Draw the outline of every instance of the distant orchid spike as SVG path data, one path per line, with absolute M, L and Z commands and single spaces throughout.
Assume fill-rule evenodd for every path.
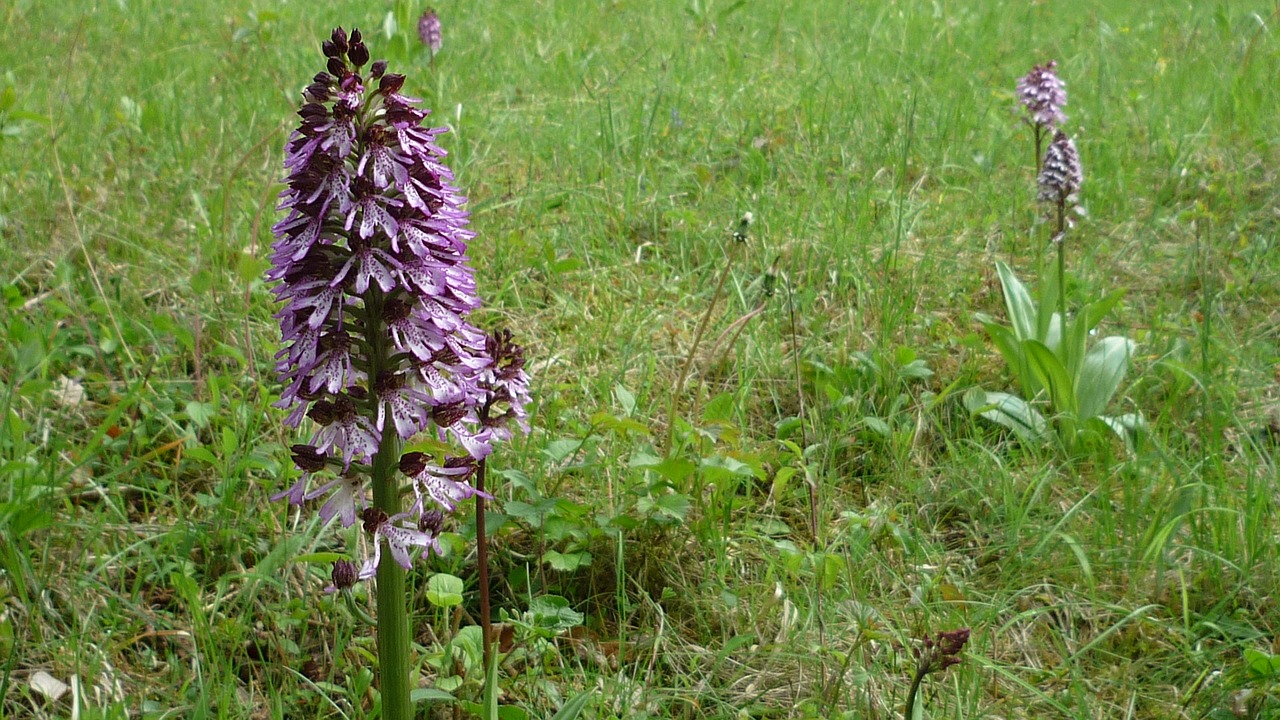
M 1046 151 L 1038 180 L 1039 190 L 1038 196 L 1040 200 L 1063 204 L 1075 201 L 1077 193 L 1083 181 L 1083 174 L 1078 152 L 1072 139 L 1059 129 L 1055 134 Z
M 1059 127 L 1067 118 L 1062 109 L 1067 105 L 1067 96 L 1064 82 L 1056 75 L 1056 61 L 1051 61 L 1042 66 L 1037 65 L 1025 76 L 1018 81 L 1017 88 L 1018 97 L 1030 116 L 1033 124 L 1043 127 Z
M 418 34 L 422 44 L 428 48 L 433 56 L 440 51 L 442 44 L 442 28 L 439 18 L 434 9 L 428 8 L 420 17 L 418 21 Z

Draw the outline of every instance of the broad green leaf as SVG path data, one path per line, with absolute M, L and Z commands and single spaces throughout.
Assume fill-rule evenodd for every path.
M 461 654 L 465 667 L 472 668 L 481 666 L 483 662 L 483 629 L 478 625 L 469 625 L 460 629 L 450 643 L 453 648 Z M 437 686 L 443 686 L 441 682 L 442 678 L 438 678 Z M 450 690 L 456 688 L 444 688 Z
M 1056 355 L 1045 344 L 1033 339 L 1023 341 L 1023 346 L 1029 359 L 1030 365 L 1038 380 L 1048 389 L 1051 407 L 1055 414 L 1067 413 L 1076 414 L 1076 398 L 1072 380 Z
M 1013 329 L 1019 340 L 1033 339 L 1037 337 L 1037 312 L 1035 303 L 1026 288 L 1017 278 L 1011 269 L 1002 261 L 997 261 L 997 270 L 999 275 L 1008 312 Z
M 863 424 L 871 431 L 875 434 L 883 438 L 888 439 L 892 439 L 892 430 L 888 423 L 883 419 L 875 416 L 867 416 L 862 419 Z
M 1007 328 L 979 315 L 978 320 L 983 323 L 993 343 L 1004 358 L 1010 369 L 1014 374 L 1016 381 L 1026 397 L 1035 397 L 1044 388 L 1031 370 L 1021 344 L 1015 334 Z
M 1267 679 L 1280 678 L 1280 654 L 1273 655 L 1250 648 L 1246 648 L 1243 652 L 1243 658 L 1252 675 L 1260 679 Z
M 604 411 L 598 411 L 591 416 L 591 424 L 597 428 L 613 432 L 624 437 L 631 435 L 649 435 L 649 428 L 642 423 L 632 418 L 623 416 L 617 416 Z
M 185 412 L 197 429 L 201 429 L 205 428 L 216 414 L 218 410 L 212 404 L 193 400 L 187 403 L 185 407 Z
M 1098 301 L 1085 306 L 1080 311 L 1086 322 L 1088 330 L 1093 330 L 1101 321 L 1119 302 L 1125 296 L 1125 289 L 1115 291 Z
M 585 551 L 569 553 L 563 553 L 553 550 L 547 550 L 543 556 L 544 561 L 555 571 L 574 571 L 581 567 L 590 565 L 592 558 L 591 554 Z
M 1135 343 L 1127 338 L 1112 336 L 1103 339 L 1092 347 L 1084 358 L 1079 377 L 1079 413 L 1082 418 L 1097 416 L 1103 412 L 1117 390 L 1127 371 L 1129 360 L 1135 350 Z
M 568 600 L 560 596 L 552 595 L 544 595 L 531 599 L 526 616 L 529 623 L 536 627 L 557 632 L 565 630 L 581 625 L 584 619 L 583 614 L 572 609 Z
M 708 401 L 702 415 L 703 422 L 709 423 L 716 422 L 731 422 L 735 407 L 735 396 L 731 393 L 720 393 Z
M 428 579 L 426 597 L 431 604 L 440 607 L 451 607 L 461 604 L 463 598 L 464 584 L 461 578 L 443 573 L 437 573 Z
M 583 446 L 584 441 L 576 438 L 563 438 L 548 442 L 546 446 L 541 450 L 542 454 L 553 464 L 558 464 L 565 461 Z
M 1118 416 L 1099 415 L 1096 419 L 1111 429 L 1125 444 L 1129 452 L 1137 453 L 1137 446 L 1146 427 L 1145 421 L 1140 414 L 1131 413 Z
M 970 412 L 1009 429 L 1023 442 L 1038 442 L 1043 440 L 1048 426 L 1042 415 L 1021 398 L 1007 393 L 997 392 L 986 392 L 979 388 L 972 388 L 963 395 L 964 404 Z
M 668 493 L 658 496 L 654 503 L 654 507 L 659 513 L 676 521 L 682 521 L 686 519 L 691 503 L 688 496 L 678 493 Z
M 1037 309 L 1037 332 L 1036 339 L 1040 340 L 1052 349 L 1057 350 L 1057 341 L 1061 325 L 1058 312 L 1059 290 L 1057 272 L 1045 272 L 1039 286 L 1039 305 Z M 1050 332 L 1055 333 L 1054 341 L 1050 342 Z
M 1081 314 L 1077 314 L 1075 320 L 1069 324 L 1066 342 L 1057 354 L 1066 368 L 1069 376 L 1079 381 L 1080 370 L 1086 351 L 1089 329 L 1085 317 Z
M 296 556 L 293 560 L 294 563 L 331 565 L 340 559 L 349 559 L 345 554 L 336 552 L 315 552 Z

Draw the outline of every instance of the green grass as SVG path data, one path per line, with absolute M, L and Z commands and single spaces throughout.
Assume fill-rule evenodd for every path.
M 49 706 L 29 685 L 36 670 L 79 685 L 80 717 L 369 717 L 372 634 L 341 601 L 323 594 L 327 552 L 342 551 L 342 538 L 268 498 L 292 474 L 271 368 L 278 337 L 269 290 L 261 281 L 286 137 L 301 88 L 320 67 L 319 41 L 334 25 L 365 27 L 374 57 L 386 57 L 452 131 L 443 141 L 472 209 L 482 326 L 511 325 L 528 347 L 537 403 L 533 433 L 498 452 L 497 608 L 542 628 L 517 627 L 501 701 L 543 718 L 584 688 L 597 691 L 583 717 L 895 717 L 912 676 L 912 644 L 926 632 L 972 626 L 966 662 L 925 683 L 927 718 L 1280 717 L 1280 678 L 1249 669 L 1244 653 L 1280 652 L 1280 475 L 1276 474 L 1280 352 L 1280 115 L 1280 7 L 1271 2 L 877 3 L 586 2 L 454 3 L 440 7 L 445 42 L 433 75 L 410 27 L 389 40 L 378 30 L 390 3 L 210 3 L 125 0 L 89 4 L 16 1 L 5 7 L 0 169 L 0 716 L 70 717 L 70 699 Z M 1034 64 L 1056 58 L 1069 90 L 1068 123 L 1084 162 L 1083 217 L 1068 242 L 1072 306 L 1122 287 L 1128 295 L 1103 329 L 1140 343 L 1116 412 L 1143 412 L 1152 431 L 1136 456 L 1107 443 L 1076 459 L 1053 447 L 1026 447 L 963 410 L 966 388 L 1009 389 L 1013 381 L 972 314 L 1005 315 L 993 263 L 1003 258 L 1028 278 L 1050 248 L 1035 195 L 1030 135 L 1015 113 L 1014 82 Z M 411 572 L 424 687 L 453 687 L 466 652 L 442 650 L 475 614 L 473 550 L 460 514 L 454 553 Z M 673 458 L 664 461 L 668 401 L 744 210 L 757 220 L 734 265 L 681 399 Z M 426 580 L 439 571 L 468 580 L 460 618 L 427 603 Z M 563 596 L 583 620 L 571 633 L 525 613 L 542 593 Z M 807 472 L 817 487 L 818 542 L 810 540 Z M 478 667 L 453 692 L 478 702 Z M 732 322 L 764 303 L 734 336 Z M 776 258 L 775 294 L 762 292 Z

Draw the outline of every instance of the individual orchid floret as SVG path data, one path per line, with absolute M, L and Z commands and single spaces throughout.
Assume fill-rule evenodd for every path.
M 327 593 L 331 593 L 352 588 L 359 579 L 359 568 L 354 562 L 344 559 L 340 559 L 335 562 L 331 572 L 331 584 L 323 590 Z
M 1067 103 L 1065 84 L 1056 74 L 1056 61 L 1051 61 L 1042 66 L 1036 66 L 1025 76 L 1019 79 L 1017 86 L 1018 97 L 1030 117 L 1030 122 L 1039 127 L 1058 127 L 1067 119 L 1062 109 Z
M 415 526 L 408 527 L 399 524 L 410 516 L 406 513 L 401 513 L 391 516 L 379 508 L 369 506 L 362 514 L 363 527 L 366 533 L 372 536 L 373 554 L 362 566 L 359 575 L 361 580 L 374 576 L 381 557 L 382 540 L 385 540 L 393 558 L 403 568 L 410 570 L 413 548 L 422 548 L 424 552 L 431 550 L 439 554 L 441 550 L 438 539 L 429 531 L 420 530 Z
M 322 523 L 326 524 L 336 516 L 340 519 L 341 527 L 349 527 L 354 524 L 358 509 L 364 509 L 367 505 L 365 478 L 356 473 L 348 472 L 306 494 L 303 500 L 313 500 L 328 494 L 328 499 L 320 509 L 319 516 Z
M 304 472 L 298 481 L 291 487 L 270 497 L 273 502 L 287 498 L 292 505 L 300 505 L 304 502 L 310 480 L 314 474 L 326 468 L 328 464 L 328 458 L 326 454 L 317 450 L 314 446 L 303 444 L 295 444 L 291 446 L 292 456 L 296 466 Z
M 380 431 L 374 426 L 374 422 L 361 412 L 361 408 L 356 401 L 357 392 L 362 389 L 353 387 L 349 393 L 340 393 L 331 400 L 321 399 L 312 404 L 307 416 L 320 426 L 312 441 L 320 452 L 336 449 L 341 452 L 345 468 L 350 466 L 352 460 L 357 459 L 363 462 L 370 460 L 377 451 L 380 440 Z
M 452 512 L 461 501 L 479 495 L 492 500 L 491 495 L 477 491 L 468 481 L 474 474 L 477 467 L 470 457 L 448 457 L 443 466 L 431 463 L 425 454 L 418 452 L 410 452 L 401 457 L 399 467 L 401 472 L 412 482 L 416 500 L 414 509 L 422 515 L 426 515 L 425 501 L 429 500 L 446 511 Z
M 1078 152 L 1072 139 L 1060 130 L 1055 134 L 1046 151 L 1038 181 L 1039 191 L 1038 196 L 1040 200 L 1057 203 L 1074 202 L 1077 193 L 1083 181 L 1083 174 Z

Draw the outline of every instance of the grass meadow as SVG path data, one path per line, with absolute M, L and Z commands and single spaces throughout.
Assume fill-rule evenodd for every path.
M 668 0 L 438 2 L 445 42 L 433 64 L 412 26 L 422 6 L 371 1 L 318 3 L 11 0 L 0 7 L 0 356 L 0 716 L 18 718 L 372 718 L 377 710 L 369 594 L 325 595 L 330 565 L 349 537 L 270 497 L 296 478 L 272 368 L 280 337 L 266 271 L 285 144 L 303 87 L 324 64 L 318 44 L 335 25 L 362 27 L 373 55 L 408 76 L 405 91 L 426 101 L 472 213 L 472 257 L 485 307 L 472 316 L 480 327 L 510 326 L 527 348 L 534 400 L 532 433 L 499 449 L 490 466 L 497 497 L 489 523 L 495 614 L 503 619 L 502 718 L 549 717 L 571 697 L 590 690 L 582 718 L 900 718 L 923 636 L 971 627 L 962 663 L 926 680 L 916 711 L 929 718 L 1280 718 L 1280 83 L 1280 5 L 1270 1 L 907 2 Z M 1068 88 L 1067 123 L 1085 167 L 1080 216 L 1066 239 L 1068 306 L 1125 291 L 1098 331 L 1138 343 L 1110 413 L 1141 415 L 1146 429 L 1129 444 L 1099 432 L 1077 445 L 1029 441 L 970 412 L 968 390 L 1011 391 L 1015 380 L 975 314 L 1008 320 L 995 262 L 1007 262 L 1030 287 L 1054 258 L 1048 208 L 1036 200 L 1035 153 L 1013 89 L 1018 77 L 1053 58 Z M 450 518 L 444 556 L 417 563 L 410 576 L 422 717 L 469 717 L 478 703 L 474 522 L 463 511 Z M 732 239 L 743 213 L 755 216 L 746 244 Z M 53 702 L 48 677 L 71 687 Z

